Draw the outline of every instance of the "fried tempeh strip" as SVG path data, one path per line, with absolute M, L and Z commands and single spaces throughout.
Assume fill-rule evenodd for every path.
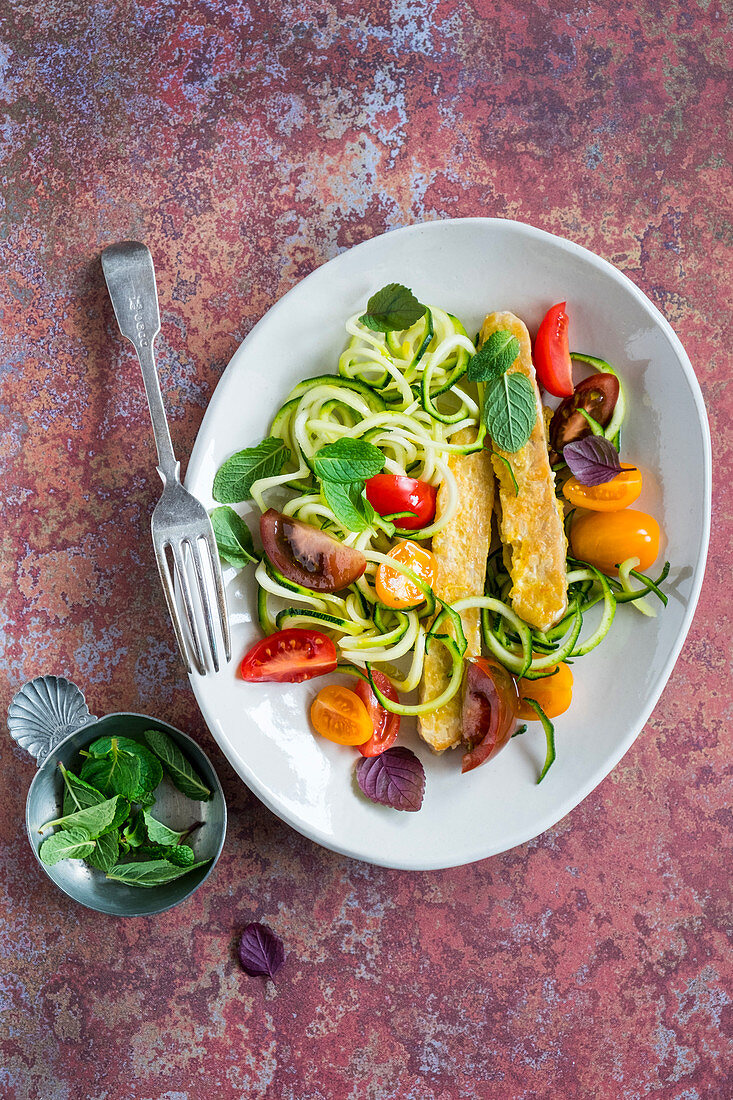
M 467 455 L 451 455 L 447 460 L 449 468 L 456 480 L 459 496 L 457 512 L 443 529 L 433 536 L 432 549 L 437 561 L 437 573 L 434 591 L 447 602 L 483 594 L 487 559 L 491 535 L 491 523 L 494 498 L 494 480 L 488 451 L 483 450 Z M 418 726 L 421 737 L 436 751 L 440 752 L 459 743 L 461 739 L 461 700 L 458 694 L 438 710 L 420 717 Z M 436 697 L 446 686 L 451 668 L 450 656 L 442 644 L 433 642 L 426 656 L 420 691 L 420 702 Z M 466 656 L 478 656 L 481 651 L 480 613 L 476 608 L 460 613 L 467 642 Z M 467 428 L 453 436 L 452 442 L 464 444 L 474 441 L 476 434 L 475 429 Z M 439 488 L 437 500 L 438 515 L 448 495 L 446 484 Z
M 531 357 L 530 336 L 524 323 L 511 312 L 498 312 L 487 315 L 479 335 L 483 344 L 494 331 L 506 329 L 519 340 L 520 352 L 510 371 L 523 373 L 531 382 L 536 394 L 537 420 L 526 445 L 515 454 L 495 449 L 492 462 L 499 486 L 499 527 L 505 562 L 513 583 L 510 598 L 514 611 L 531 626 L 544 632 L 561 618 L 567 608 L 566 546 L 561 507 L 555 496 L 555 477 L 550 467 L 542 407 Z M 517 493 L 504 461 L 511 465 L 519 489 Z

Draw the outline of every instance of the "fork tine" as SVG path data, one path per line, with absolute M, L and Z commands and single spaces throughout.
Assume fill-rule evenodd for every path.
M 212 530 L 210 528 L 203 537 L 208 551 L 211 570 L 214 580 L 220 624 L 224 642 L 225 656 L 227 662 L 231 661 L 231 640 L 228 613 L 225 594 L 223 586 L 218 550 Z
M 195 664 L 199 673 L 204 676 L 206 671 L 199 630 L 194 611 L 190 584 L 185 564 L 182 543 L 176 541 L 170 543 L 173 556 L 176 574 L 181 590 L 187 623 L 192 643 Z
M 178 610 L 175 601 L 175 596 L 172 582 L 169 572 L 168 563 L 165 556 L 165 547 L 170 544 L 165 543 L 159 546 L 157 542 L 154 542 L 154 548 L 156 561 L 171 620 L 181 655 L 188 673 L 192 671 L 189 653 L 181 628 Z
M 203 564 L 199 544 L 201 536 L 183 540 L 188 544 L 193 562 L 201 607 L 205 622 L 212 660 L 215 672 L 219 671 L 219 659 L 211 607 L 211 601 L 203 569 Z

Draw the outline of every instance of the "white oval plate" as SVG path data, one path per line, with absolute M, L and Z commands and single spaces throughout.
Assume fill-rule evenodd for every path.
M 272 811 L 303 834 L 330 849 L 380 865 L 411 870 L 457 866 L 502 852 L 539 835 L 569 812 L 611 771 L 644 726 L 669 676 L 689 628 L 702 581 L 710 523 L 710 439 L 701 393 L 686 353 L 666 320 L 637 287 L 607 262 L 575 244 L 520 223 L 496 219 L 458 219 L 417 225 L 374 238 L 333 259 L 303 280 L 270 309 L 236 351 L 208 407 L 189 465 L 186 486 L 210 508 L 213 475 L 230 453 L 261 441 L 275 412 L 295 382 L 319 373 L 334 372 L 345 341 L 343 324 L 380 286 L 396 280 L 410 287 L 420 300 L 454 312 L 474 334 L 487 311 L 514 310 L 534 332 L 548 307 L 567 298 L 571 348 L 604 357 L 622 372 L 631 407 L 623 434 L 622 456 L 645 469 L 644 491 L 637 506 L 657 516 L 667 537 L 658 561 L 671 560 L 669 607 L 648 620 L 630 607 L 620 607 L 611 632 L 601 647 L 575 664 L 575 693 L 571 709 L 556 721 L 557 760 L 540 787 L 535 783 L 546 749 L 538 722 L 488 764 L 462 776 L 460 751 L 434 757 L 405 719 L 400 741 L 413 747 L 424 762 L 427 778 L 424 806 L 418 813 L 402 813 L 367 802 L 354 787 L 355 751 L 313 736 L 308 721 L 309 703 L 322 680 L 298 685 L 246 684 L 236 676 L 239 659 L 258 637 L 253 572 L 225 569 L 233 633 L 233 662 L 216 676 L 192 677 L 193 690 L 212 733 L 241 778 Z M 242 511 L 255 532 L 257 520 L 248 507 Z

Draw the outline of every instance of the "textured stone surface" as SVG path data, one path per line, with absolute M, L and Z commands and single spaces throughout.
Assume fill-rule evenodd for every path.
M 548 3 L 461 0 L 265 3 L 12 0 L 1 13 L 0 81 L 8 115 L 0 131 L 3 170 L 0 287 L 1 634 L 0 701 L 3 710 L 25 678 L 62 671 L 83 685 L 95 714 L 124 708 L 154 712 L 198 736 L 219 767 L 232 813 L 228 843 L 214 876 L 185 906 L 152 920 L 115 921 L 75 907 L 39 872 L 24 837 L 23 806 L 34 765 L 6 736 L 0 738 L 0 1095 L 11 1100 L 275 1098 L 659 1097 L 688 1099 L 731 1096 L 730 815 L 731 456 L 728 342 L 730 227 L 726 222 L 725 9 L 715 0 Z M 382 231 L 423 219 L 482 214 L 516 217 L 586 244 L 629 274 L 670 319 L 688 349 L 708 401 L 718 466 L 711 555 L 699 610 L 678 665 L 646 730 L 613 774 L 572 814 L 542 837 L 501 857 L 452 872 L 406 874 L 365 866 L 322 851 L 284 826 L 245 791 L 206 732 L 177 660 L 154 572 L 147 521 L 158 492 L 148 418 L 136 363 L 117 337 L 97 258 L 103 246 L 124 236 L 146 239 L 156 256 L 163 322 L 159 359 L 175 445 L 185 462 L 214 385 L 235 348 L 261 314 L 298 279 L 341 250 Z M 245 976 L 234 961 L 235 932 L 252 919 L 268 922 L 283 936 L 289 957 L 275 987 Z

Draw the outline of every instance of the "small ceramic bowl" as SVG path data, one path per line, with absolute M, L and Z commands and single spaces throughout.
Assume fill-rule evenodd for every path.
M 145 916 L 159 913 L 186 900 L 209 876 L 221 852 L 226 834 L 227 812 L 221 784 L 206 754 L 188 735 L 158 719 L 134 713 L 115 713 L 99 719 L 90 714 L 82 691 L 64 677 L 45 676 L 26 683 L 15 696 L 7 713 L 10 735 L 38 761 L 39 769 L 31 784 L 26 803 L 26 824 L 30 844 L 44 872 L 65 894 L 90 909 L 116 916 Z M 129 886 L 106 878 L 104 873 L 79 860 L 63 860 L 51 866 L 41 863 L 38 853 L 43 837 L 39 831 L 45 823 L 61 815 L 64 783 L 58 764 L 77 772 L 80 752 L 101 736 L 119 735 L 142 741 L 143 730 L 157 728 L 171 737 L 214 794 L 209 802 L 193 802 L 176 789 L 166 776 L 156 791 L 155 816 L 172 828 L 181 832 L 196 821 L 204 822 L 186 842 L 194 849 L 196 861 L 209 859 L 210 863 L 166 884 L 149 888 Z

